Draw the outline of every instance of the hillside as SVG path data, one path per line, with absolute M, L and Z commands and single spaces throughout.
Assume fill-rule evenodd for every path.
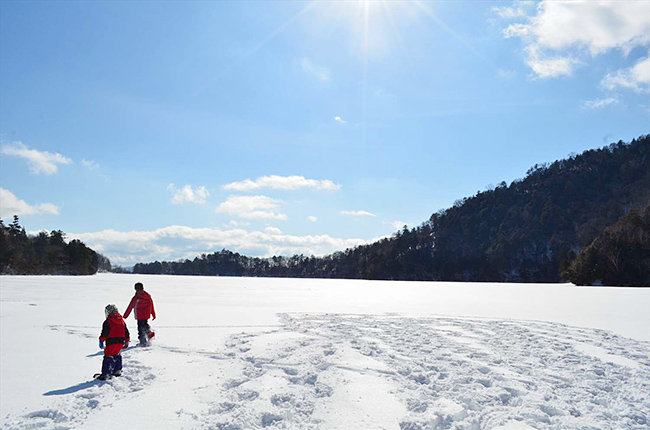
M 643 212 L 632 210 L 616 223 L 602 231 L 595 240 L 572 261 L 564 272 L 563 277 L 578 285 L 588 285 L 598 282 L 608 285 L 650 285 L 650 205 L 648 205 Z
M 512 282 L 558 282 L 562 280 L 562 271 L 609 226 L 613 225 L 631 210 L 645 208 L 650 200 L 650 136 L 643 136 L 628 143 L 620 142 L 548 164 L 534 165 L 523 179 L 514 181 L 509 185 L 503 182 L 494 188 L 457 201 L 453 207 L 434 213 L 428 221 L 413 229 L 403 229 L 390 238 L 323 257 L 274 257 L 266 259 L 246 257 L 226 250 L 186 261 L 139 264 L 134 267 L 134 273 L 348 278 Z

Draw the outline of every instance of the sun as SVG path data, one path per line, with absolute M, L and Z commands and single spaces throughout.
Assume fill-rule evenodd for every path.
M 344 31 L 348 31 L 351 51 L 363 57 L 384 56 L 389 53 L 391 48 L 401 41 L 398 24 L 409 25 L 403 19 L 409 14 L 405 13 L 409 7 L 412 11 L 414 6 L 410 0 L 397 1 L 379 0 L 356 0 L 354 1 L 324 1 L 318 2 L 322 18 L 327 20 L 329 25 Z

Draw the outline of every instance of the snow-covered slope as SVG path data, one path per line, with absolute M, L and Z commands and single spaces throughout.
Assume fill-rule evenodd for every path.
M 117 275 L 99 275 L 91 277 L 0 277 L 0 409 L 3 428 L 84 429 L 242 429 L 255 428 L 316 429 L 646 429 L 650 420 L 650 289 L 579 288 L 568 285 L 532 285 L 388 282 L 290 279 L 211 278 Z M 124 377 L 103 382 L 90 379 L 100 369 L 102 356 L 97 344 L 105 304 L 116 303 L 123 312 L 137 281 L 142 281 L 155 300 L 158 319 L 152 324 L 158 333 L 152 347 L 124 350 Z M 134 319 L 127 320 L 132 333 L 137 330 Z

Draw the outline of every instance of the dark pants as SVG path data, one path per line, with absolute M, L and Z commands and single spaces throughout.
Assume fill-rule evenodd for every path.
M 149 339 L 149 334 L 151 331 L 151 329 L 148 323 L 148 320 L 137 320 L 138 330 L 138 337 L 140 344 L 146 344 Z
M 109 377 L 120 373 L 122 369 L 122 357 L 119 353 L 113 356 L 105 355 L 102 364 L 102 375 L 105 377 Z

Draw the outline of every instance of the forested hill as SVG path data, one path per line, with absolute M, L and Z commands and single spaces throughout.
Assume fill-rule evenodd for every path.
M 453 207 L 433 214 L 429 220 L 416 228 L 399 231 L 390 238 L 323 257 L 274 257 L 266 259 L 252 258 L 225 250 L 186 261 L 139 264 L 133 268 L 136 273 L 194 274 L 205 275 L 316 277 L 380 279 L 536 282 L 557 282 L 563 280 L 562 273 L 571 268 L 578 254 L 589 246 L 607 227 L 615 224 L 629 211 L 643 211 L 650 202 L 650 136 L 642 136 L 629 143 L 620 142 L 549 164 L 536 165 L 527 172 L 524 179 L 514 181 L 509 185 L 503 182 L 494 188 L 456 202 Z M 648 278 L 617 282 L 615 274 L 608 282 L 617 284 L 648 285 Z M 632 253 L 633 257 L 642 259 L 641 264 L 647 264 L 644 254 Z M 639 249 L 650 249 L 650 244 L 641 242 Z
M 48 233 L 44 231 L 36 235 L 28 235 L 25 230 L 20 224 L 18 216 L 14 216 L 14 220 L 7 227 L 0 218 L 0 274 L 31 275 L 93 275 L 100 269 L 111 270 L 110 260 L 91 249 L 79 240 L 65 241 L 65 233 L 59 230 Z
M 641 285 L 650 286 L 650 205 L 643 211 L 632 210 L 614 225 L 608 227 L 600 233 L 598 237 L 571 262 L 563 273 L 563 277 L 579 285 L 588 285 L 599 282 L 605 285 Z

